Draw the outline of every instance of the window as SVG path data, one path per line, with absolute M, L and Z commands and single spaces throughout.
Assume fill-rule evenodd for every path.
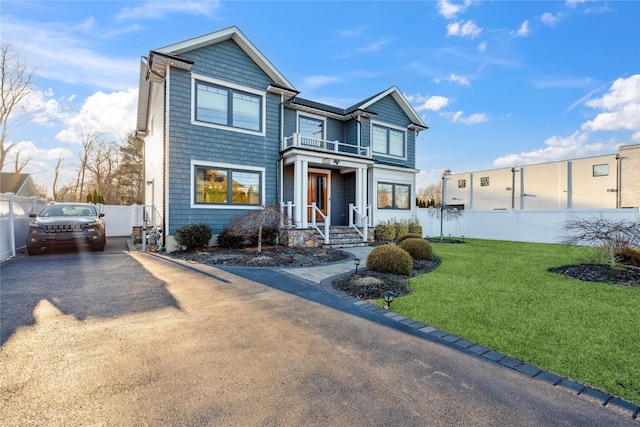
M 200 81 L 196 81 L 195 120 L 220 125 L 256 131 L 262 131 L 262 97 L 252 94 Z
M 458 181 L 458 188 L 466 188 L 466 179 L 461 179 L 459 180 Z
M 410 186 L 406 185 L 386 183 L 378 183 L 377 189 L 378 207 L 380 209 L 410 209 Z
M 375 153 L 387 154 L 388 155 L 400 157 L 404 157 L 405 153 L 405 132 L 377 125 L 372 125 L 372 148 Z
M 606 176 L 608 176 L 609 172 L 609 165 L 607 164 L 601 164 L 597 165 L 593 165 L 593 177 Z
M 489 178 L 490 177 L 481 177 L 480 180 L 480 185 L 483 186 L 489 186 L 490 181 Z
M 261 172 L 201 166 L 195 166 L 195 204 L 220 204 L 243 205 L 259 205 L 261 202 L 260 198 L 262 185 L 262 177 Z
M 324 121 L 308 117 L 301 116 L 299 119 L 299 131 L 300 135 L 310 138 L 319 139 L 324 139 Z

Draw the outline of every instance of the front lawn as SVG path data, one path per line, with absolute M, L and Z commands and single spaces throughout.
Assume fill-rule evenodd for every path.
M 435 271 L 411 279 L 412 294 L 393 301 L 393 311 L 542 368 L 592 386 L 640 405 L 640 288 L 628 288 L 606 284 L 583 282 L 548 272 L 548 268 L 584 262 L 593 254 L 594 249 L 559 245 L 479 240 L 471 239 L 462 244 L 433 243 L 434 252 L 443 262 Z

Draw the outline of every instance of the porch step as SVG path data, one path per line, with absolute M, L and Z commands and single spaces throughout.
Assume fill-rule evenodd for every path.
M 364 242 L 359 233 L 352 228 L 348 227 L 329 227 L 329 244 L 322 243 L 322 248 L 357 247 L 368 246 L 368 242 Z M 316 234 L 318 241 L 323 241 L 321 236 L 316 230 Z

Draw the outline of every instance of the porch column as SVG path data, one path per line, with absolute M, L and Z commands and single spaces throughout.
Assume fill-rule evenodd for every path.
M 361 214 L 362 215 L 366 215 L 366 199 L 367 169 L 361 167 L 356 170 L 355 197 L 356 206 Z M 358 216 L 356 226 L 360 227 L 363 225 L 361 220 Z
M 297 228 L 307 228 L 308 226 L 307 210 L 308 190 L 308 162 L 299 160 L 295 160 L 294 165 L 294 218 Z

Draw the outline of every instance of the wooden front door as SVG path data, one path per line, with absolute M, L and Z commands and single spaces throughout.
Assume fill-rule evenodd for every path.
M 318 209 L 326 216 L 328 215 L 328 174 L 322 173 L 309 172 L 308 177 L 308 206 L 315 202 Z M 316 212 L 316 222 L 325 222 L 325 219 Z M 312 209 L 308 208 L 308 221 L 312 222 Z

